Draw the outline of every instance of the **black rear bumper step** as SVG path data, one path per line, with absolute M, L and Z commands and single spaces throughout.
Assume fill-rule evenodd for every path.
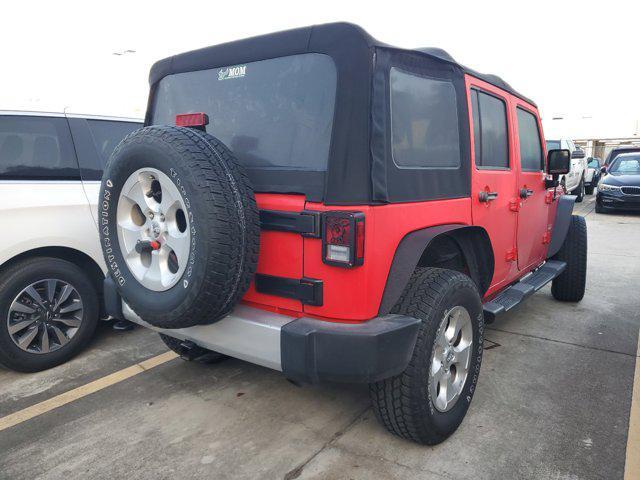
M 529 276 L 512 285 L 492 299 L 484 304 L 483 308 L 486 320 L 490 322 L 499 314 L 510 310 L 518 305 L 524 300 L 562 273 L 566 267 L 566 263 L 561 261 L 553 260 L 549 260 Z

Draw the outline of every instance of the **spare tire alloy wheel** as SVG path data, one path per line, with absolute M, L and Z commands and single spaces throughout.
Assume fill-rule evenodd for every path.
M 101 245 L 107 267 L 123 300 L 146 322 L 161 328 L 181 328 L 215 322 L 230 312 L 247 291 L 257 266 L 260 231 L 259 216 L 254 194 L 246 174 L 226 146 L 209 134 L 189 128 L 166 126 L 153 126 L 139 129 L 125 138 L 114 151 L 105 169 L 100 193 L 101 199 L 99 211 Z
M 166 174 L 154 168 L 143 168 L 132 173 L 123 185 L 118 202 L 117 221 L 118 240 L 127 266 L 137 280 L 145 287 L 154 291 L 163 291 L 172 287 L 178 282 L 185 270 L 188 263 L 191 239 L 184 200 L 175 185 Z
M 14 343 L 23 351 L 36 354 L 46 354 L 57 350 L 68 343 L 77 333 L 81 325 L 83 317 L 83 302 L 77 290 L 70 284 L 58 279 L 45 279 L 29 285 L 18 294 L 10 305 L 7 318 L 8 331 Z

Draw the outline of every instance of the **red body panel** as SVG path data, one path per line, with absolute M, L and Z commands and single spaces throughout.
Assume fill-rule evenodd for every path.
M 261 231 L 258 273 L 297 279 L 305 277 L 323 281 L 323 302 L 321 306 L 302 305 L 300 301 L 258 293 L 252 285 L 243 300 L 254 306 L 291 315 L 301 314 L 339 322 L 363 322 L 377 315 L 394 254 L 401 240 L 409 233 L 421 229 L 444 224 L 477 225 L 487 230 L 494 251 L 495 263 L 494 276 L 484 298 L 489 298 L 545 260 L 557 202 L 552 202 L 544 185 L 544 172 L 522 172 L 520 166 L 516 108 L 520 106 L 533 113 L 538 121 L 543 151 L 545 153 L 544 139 L 537 109 L 520 99 L 474 77 L 465 75 L 469 105 L 471 148 L 472 153 L 471 198 L 454 199 L 373 206 L 369 205 L 340 207 L 308 202 L 301 195 L 279 194 L 256 194 L 258 208 L 263 209 L 299 212 L 303 210 L 318 211 L 345 210 L 362 212 L 365 216 L 364 264 L 349 269 L 325 264 L 322 260 L 322 239 L 303 236 L 297 233 Z M 473 156 L 473 123 L 469 93 L 471 86 L 503 99 L 507 108 L 510 170 L 476 168 Z M 478 192 L 483 191 L 498 192 L 498 197 L 491 202 L 479 202 Z M 522 187 L 533 189 L 533 195 L 523 201 L 519 196 L 519 191 Z
M 259 273 L 290 278 L 299 279 L 303 277 L 303 237 L 296 233 L 262 230 L 260 237 L 260 250 L 257 271 Z M 258 208 L 264 210 L 294 211 L 299 212 L 304 209 L 305 199 L 303 195 L 270 194 L 258 193 L 256 197 Z M 302 311 L 302 305 L 300 301 L 256 292 L 253 283 L 243 299 L 247 301 L 295 311 Z

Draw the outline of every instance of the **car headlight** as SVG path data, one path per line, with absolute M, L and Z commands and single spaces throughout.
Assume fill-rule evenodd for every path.
M 614 186 L 606 184 L 602 182 L 600 182 L 597 187 L 599 191 L 604 192 L 617 192 L 621 191 L 619 186 Z

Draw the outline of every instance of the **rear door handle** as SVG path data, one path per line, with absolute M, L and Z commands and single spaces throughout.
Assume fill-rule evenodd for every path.
M 534 194 L 534 192 L 532 189 L 522 188 L 520 190 L 520 197 L 523 199 L 525 199 Z
M 483 190 L 479 192 L 478 197 L 480 202 L 489 202 L 495 200 L 498 196 L 498 192 L 488 192 L 484 190 Z

